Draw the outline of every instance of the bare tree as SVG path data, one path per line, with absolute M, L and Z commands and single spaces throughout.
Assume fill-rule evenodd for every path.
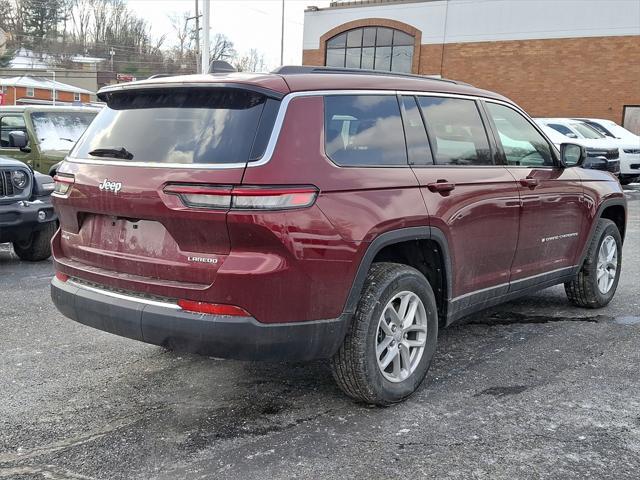
M 22 11 L 19 1 L 13 0 L 0 0 L 0 28 L 1 28 L 8 32 L 22 34 L 23 32 L 20 14 Z
M 188 25 L 188 21 L 189 13 L 184 13 L 181 17 L 174 14 L 168 16 L 178 41 L 178 60 L 181 62 L 185 54 L 185 50 L 190 48 L 192 32 Z
M 226 37 L 225 35 L 221 34 L 215 34 L 212 40 L 210 47 L 210 61 L 219 60 L 223 60 L 228 61 L 233 59 L 236 55 L 236 53 L 233 42 Z
M 83 54 L 88 44 L 88 36 L 92 18 L 90 0 L 75 0 L 71 9 L 72 32 L 77 42 L 81 45 Z
M 249 72 L 261 72 L 265 70 L 266 66 L 263 54 L 256 49 L 251 49 L 248 53 L 238 58 L 234 61 L 234 65 L 238 71 Z
M 90 0 L 91 7 L 93 15 L 93 25 L 94 45 L 104 41 L 106 37 L 105 33 L 108 23 L 110 0 Z

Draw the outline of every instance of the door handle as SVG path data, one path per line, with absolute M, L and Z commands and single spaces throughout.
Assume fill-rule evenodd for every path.
M 427 188 L 432 192 L 437 192 L 443 194 L 445 194 L 455 189 L 455 184 L 443 179 L 440 179 L 435 182 L 427 184 Z
M 530 187 L 528 188 L 533 189 L 536 187 L 540 184 L 540 180 L 539 179 L 527 177 L 527 178 L 520 179 L 520 184 L 525 187 Z

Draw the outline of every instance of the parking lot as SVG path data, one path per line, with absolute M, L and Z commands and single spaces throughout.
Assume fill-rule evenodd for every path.
M 612 304 L 599 311 L 582 310 L 570 306 L 561 287 L 555 287 L 480 314 L 441 333 L 434 364 L 423 387 L 405 403 L 387 409 L 369 408 L 350 402 L 334 384 L 325 361 L 308 364 L 269 364 L 228 361 L 175 353 L 85 327 L 64 318 L 49 301 L 49 282 L 54 270 L 50 261 L 34 264 L 19 262 L 7 245 L 0 246 L 0 478 L 22 479 L 323 478 L 565 478 L 636 478 L 640 464 L 640 298 L 640 186 L 628 188 L 629 214 L 621 281 Z

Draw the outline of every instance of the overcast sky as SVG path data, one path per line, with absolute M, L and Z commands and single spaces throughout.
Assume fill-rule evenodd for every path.
M 255 47 L 264 54 L 266 63 L 270 69 L 279 65 L 280 50 L 281 0 L 210 0 L 211 10 L 211 34 L 222 33 L 234 42 L 236 50 L 241 54 Z M 181 15 L 185 12 L 195 12 L 195 0 L 128 0 L 128 6 L 141 17 L 149 21 L 152 26 L 152 33 L 156 38 L 165 33 L 169 33 L 166 41 L 173 45 L 175 41 L 169 15 Z M 329 5 L 329 0 L 285 0 L 285 41 L 284 56 L 285 64 L 300 64 L 302 53 L 303 13 L 308 5 L 325 6 Z M 199 0 L 199 9 L 202 9 L 203 0 Z

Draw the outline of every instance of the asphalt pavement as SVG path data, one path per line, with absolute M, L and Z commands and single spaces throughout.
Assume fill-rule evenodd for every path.
M 369 478 L 510 479 L 543 478 L 639 478 L 640 464 L 640 186 L 628 189 L 629 213 L 621 280 L 614 301 L 602 310 L 584 310 L 569 305 L 561 285 L 489 310 L 442 331 L 430 375 L 418 392 L 404 403 L 387 409 L 365 407 L 349 400 L 335 386 L 326 363 L 248 363 L 181 354 L 104 333 L 72 322 L 58 313 L 49 299 L 49 282 L 53 272 L 51 261 L 34 264 L 20 262 L 7 245 L 0 246 L 0 479 L 272 479 L 291 478 L 330 479 Z

